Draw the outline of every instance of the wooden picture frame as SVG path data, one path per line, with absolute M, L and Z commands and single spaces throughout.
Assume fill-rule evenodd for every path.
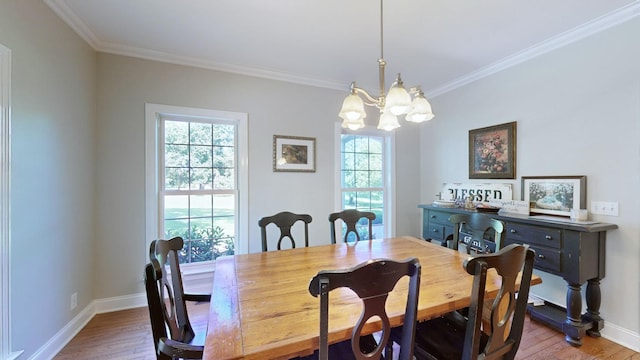
M 316 166 L 315 161 L 316 157 L 316 139 L 309 137 L 286 136 L 280 135 L 273 135 L 273 172 L 316 172 Z
M 503 124 L 471 130 L 469 132 L 469 179 L 515 179 L 516 171 L 516 122 L 512 122 Z
M 523 176 L 521 189 L 522 193 L 522 200 L 529 203 L 530 212 L 534 213 L 565 216 L 570 216 L 571 209 L 584 209 L 586 205 L 586 176 Z

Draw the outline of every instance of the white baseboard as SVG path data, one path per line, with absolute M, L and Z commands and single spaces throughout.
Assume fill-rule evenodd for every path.
M 9 354 L 6 360 L 14 360 L 18 358 L 24 351 L 25 350 L 19 350 L 21 351 L 16 351 Z
M 50 360 L 92 319 L 95 315 L 95 310 L 93 302 L 92 302 L 58 332 L 46 343 L 31 356 L 28 360 Z
M 640 352 L 640 333 L 636 333 L 629 330 L 621 327 L 614 324 L 609 323 L 605 321 L 604 327 L 601 332 L 602 337 L 626 347 L 631 349 L 636 352 Z
M 603 329 L 601 331 L 601 336 L 609 340 L 638 352 L 640 352 L 640 333 L 636 333 L 627 329 L 611 323 L 605 320 Z M 532 295 L 540 299 L 554 304 L 561 307 L 565 307 L 565 304 L 560 304 L 543 297 L 533 294 Z
M 62 350 L 67 343 L 71 341 L 76 334 L 97 314 L 105 313 L 147 306 L 146 292 L 137 294 L 94 300 L 29 358 L 29 360 L 51 360 L 56 354 Z M 185 288 L 210 288 L 213 280 L 213 272 L 184 275 Z
M 72 340 L 75 335 L 80 332 L 93 317 L 97 314 L 110 312 L 145 306 L 147 305 L 145 293 L 133 295 L 94 300 L 46 343 L 28 359 L 31 360 L 49 360 L 62 350 L 67 343 Z
M 103 299 L 94 300 L 95 312 L 97 314 L 106 313 L 116 311 L 129 309 L 134 308 L 147 306 L 147 301 L 145 293 L 140 293 L 138 294 L 115 297 Z

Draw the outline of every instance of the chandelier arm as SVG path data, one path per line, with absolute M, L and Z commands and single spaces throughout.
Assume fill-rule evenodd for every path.
M 361 88 L 355 86 L 351 89 L 356 93 L 364 95 L 365 99 L 366 100 L 370 102 L 368 103 L 365 101 L 364 103 L 369 106 L 378 106 L 379 100 L 379 99 L 374 98 L 365 90 Z

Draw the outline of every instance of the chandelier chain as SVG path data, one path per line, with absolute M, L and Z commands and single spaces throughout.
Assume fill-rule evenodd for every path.
M 384 31 L 383 26 L 383 0 L 380 0 L 380 59 L 384 59 L 384 55 L 383 36 Z

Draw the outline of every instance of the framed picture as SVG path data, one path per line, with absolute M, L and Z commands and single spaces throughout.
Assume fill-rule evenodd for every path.
M 315 157 L 315 146 L 316 138 L 302 137 L 275 135 L 273 137 L 273 172 L 316 172 Z
M 570 216 L 571 209 L 584 209 L 586 205 L 586 176 L 532 176 L 528 177 L 522 176 L 522 200 L 529 203 L 531 213 L 535 213 L 566 216 Z
M 469 130 L 469 179 L 515 179 L 516 157 L 516 122 L 502 124 L 473 130 Z

